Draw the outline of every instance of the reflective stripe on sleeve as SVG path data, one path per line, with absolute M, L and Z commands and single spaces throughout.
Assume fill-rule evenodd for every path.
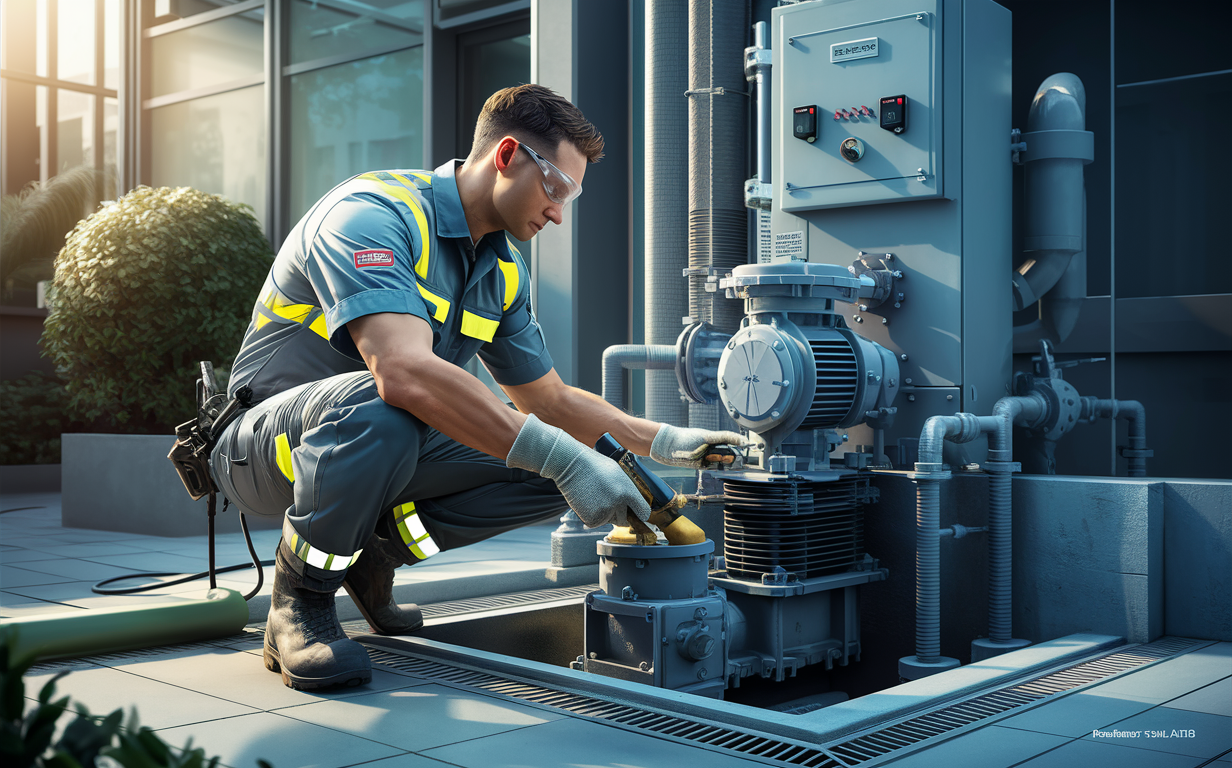
M 291 449 L 287 433 L 281 433 L 275 437 L 276 451 L 276 462 L 278 467 L 289 482 L 294 483 L 295 481 L 294 472 L 291 457 Z
M 400 535 L 404 543 L 419 560 L 424 560 L 439 552 L 439 548 L 432 540 L 415 510 L 415 505 L 412 501 L 398 506 L 394 510 L 394 518 Z
M 350 567 L 360 556 L 362 549 L 351 555 L 335 555 L 313 547 L 297 533 L 288 520 L 284 519 L 282 535 L 284 539 L 299 558 L 308 564 L 327 571 L 342 571 Z
M 499 321 L 487 319 L 464 309 L 463 313 L 460 331 L 464 335 L 480 339 L 486 342 L 491 342 L 499 325 Z
M 359 179 L 374 182 L 380 186 L 381 191 L 406 205 L 413 214 L 419 230 L 421 246 L 421 253 L 414 267 L 415 273 L 422 278 L 426 278 L 428 273 L 430 246 L 430 237 L 426 217 L 418 202 L 410 195 L 407 189 L 391 184 L 372 173 L 360 175 Z

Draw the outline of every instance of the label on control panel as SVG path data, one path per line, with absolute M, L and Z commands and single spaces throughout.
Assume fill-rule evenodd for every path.
M 774 233 L 774 257 L 801 258 L 805 257 L 804 234 L 801 230 L 800 231 Z
M 830 63 L 839 63 L 852 60 L 879 56 L 879 37 L 863 39 L 834 44 L 830 45 Z

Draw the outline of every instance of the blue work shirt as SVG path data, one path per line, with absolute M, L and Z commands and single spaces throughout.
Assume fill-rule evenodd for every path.
M 499 384 L 517 385 L 535 381 L 554 367 L 530 303 L 528 269 L 504 232 L 488 233 L 473 247 L 454 175 L 456 161 L 449 161 L 431 173 L 409 170 L 369 172 L 347 180 L 326 194 L 295 226 L 278 253 L 257 302 L 239 352 L 231 369 L 230 394 L 245 384 L 253 388 L 255 403 L 296 385 L 366 368 L 345 323 L 366 315 L 389 312 L 416 315 L 431 324 L 434 354 L 460 366 L 477 354 Z

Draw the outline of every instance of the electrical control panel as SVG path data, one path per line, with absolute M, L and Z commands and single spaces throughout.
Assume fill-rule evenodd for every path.
M 805 4 L 782 16 L 776 43 L 775 102 L 783 113 L 774 122 L 789 134 L 779 136 L 778 166 L 774 172 L 776 201 L 782 211 L 794 212 L 941 195 L 941 9 L 942 0 L 896 4 L 909 10 L 866 21 L 843 22 L 836 6 L 824 3 Z M 808 122 L 808 131 L 801 135 L 802 122 Z M 860 3 L 843 3 L 855 9 Z

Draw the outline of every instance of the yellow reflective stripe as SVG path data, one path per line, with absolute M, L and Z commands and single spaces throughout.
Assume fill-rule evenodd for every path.
M 431 178 L 429 175 L 420 173 L 412 172 L 410 175 L 421 180 L 426 184 L 431 185 Z M 390 175 L 402 182 L 411 186 L 417 186 L 404 176 L 396 173 L 390 172 Z
M 430 248 L 430 239 L 426 217 L 418 202 L 416 202 L 406 189 L 389 183 L 371 173 L 361 175 L 358 179 L 376 182 L 390 195 L 407 206 L 412 211 L 419 229 L 422 252 L 413 269 L 420 278 L 427 278 Z
M 462 334 L 491 343 L 500 321 L 487 319 L 468 311 L 464 309 L 460 328 Z
M 311 330 L 328 341 L 329 335 L 324 314 L 317 317 L 309 326 Z
M 324 570 L 337 572 L 345 570 L 355 563 L 362 553 L 362 548 L 349 556 L 330 553 L 310 546 L 308 542 L 300 537 L 288 520 L 284 519 L 282 531 L 282 536 L 297 557 L 310 565 Z
M 417 173 L 413 172 L 411 175 L 421 180 L 430 185 L 432 184 L 431 176 L 427 174 Z
M 421 284 L 417 284 L 418 289 L 422 296 L 434 305 L 434 311 L 432 317 L 438 321 L 443 323 L 447 317 L 450 306 L 449 301 L 431 292 Z
M 514 262 L 508 262 L 501 260 L 497 262 L 504 278 L 503 309 L 507 311 L 511 306 L 517 294 L 519 286 L 519 270 L 518 265 Z
M 415 510 L 413 501 L 397 506 L 393 511 L 395 521 L 402 541 L 418 559 L 424 560 L 440 552 L 439 547 L 434 543 Z
M 430 538 L 425 538 L 410 546 L 412 553 L 421 560 L 425 560 L 441 551 Z
M 279 468 L 289 482 L 294 483 L 295 481 L 294 472 L 291 457 L 291 450 L 287 433 L 281 433 L 275 438 L 276 448 L 276 462 Z
M 279 316 L 297 323 L 302 323 L 315 306 L 308 304 L 293 304 L 288 302 L 279 296 L 274 296 L 271 303 L 268 305 L 272 312 Z
M 259 330 L 266 324 L 270 322 L 270 318 L 262 314 L 258 314 L 255 323 L 255 328 Z

